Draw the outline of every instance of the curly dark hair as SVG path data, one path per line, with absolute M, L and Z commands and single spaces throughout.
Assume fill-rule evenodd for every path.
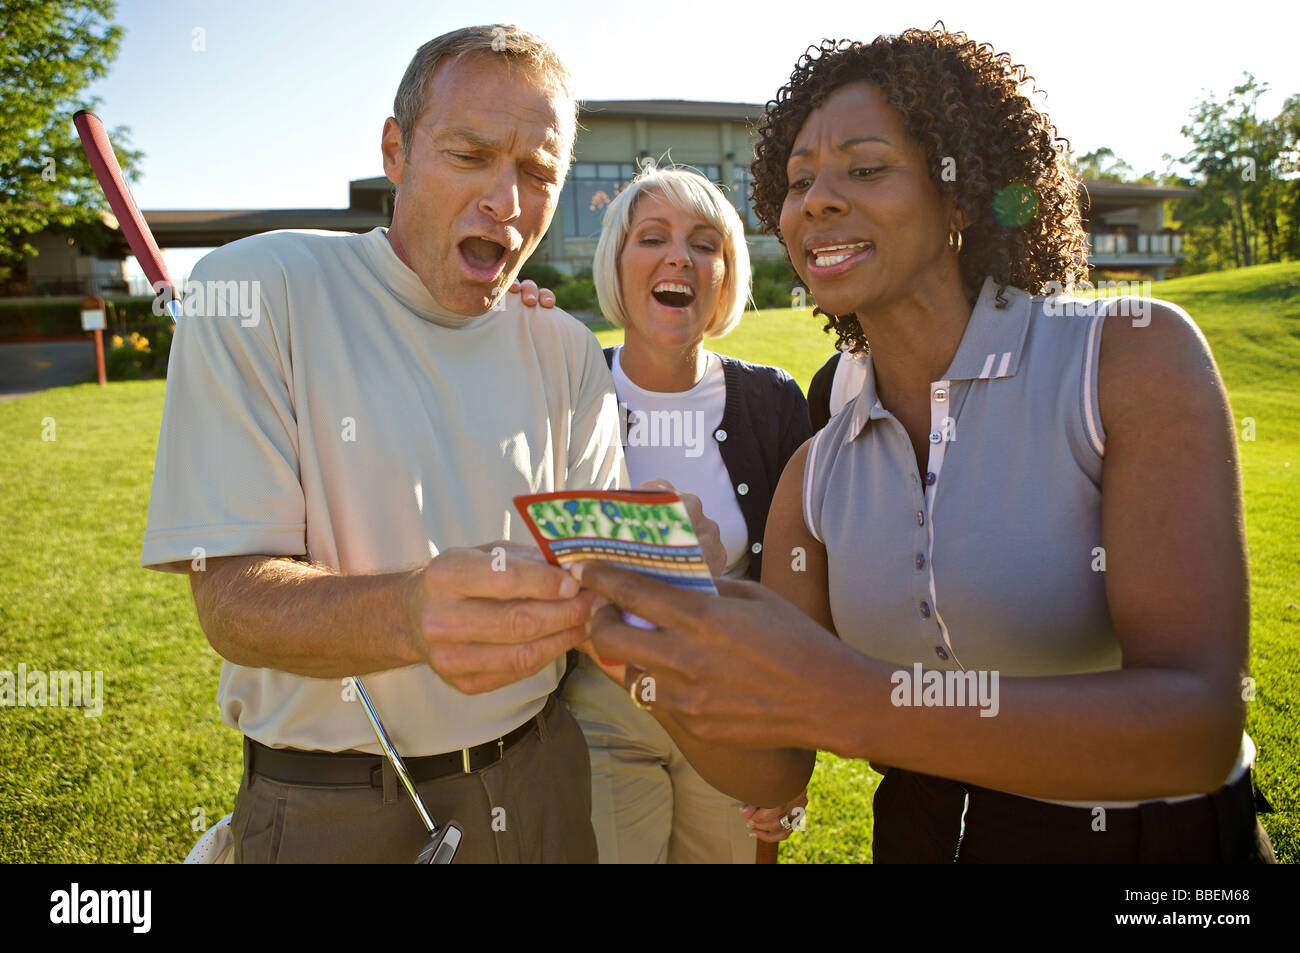
M 965 219 L 959 263 L 964 284 L 977 292 L 986 277 L 1033 294 L 1046 294 L 1052 281 L 1065 288 L 1087 276 L 1086 248 L 1079 203 L 1079 182 L 1065 161 L 1068 145 L 1045 115 L 1020 92 L 1020 84 L 1032 81 L 1022 65 L 1013 65 L 1009 55 L 946 30 L 941 22 L 928 31 L 909 29 L 897 36 L 881 36 L 870 43 L 824 40 L 801 56 L 788 82 L 767 105 L 758 129 L 752 205 L 766 232 L 780 238 L 779 219 L 788 188 L 786 167 L 795 138 L 808 117 L 837 88 L 863 80 L 877 85 L 900 115 L 908 133 L 925 154 L 932 181 L 943 197 L 953 196 Z M 837 335 L 837 346 L 865 352 L 870 348 L 855 314 L 830 315 L 817 309 Z

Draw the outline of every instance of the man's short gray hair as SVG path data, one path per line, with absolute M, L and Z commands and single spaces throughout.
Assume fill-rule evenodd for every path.
M 519 63 L 574 102 L 576 127 L 576 103 L 571 75 L 555 51 L 541 37 L 509 24 L 495 24 L 467 27 L 444 34 L 426 43 L 416 52 L 401 81 L 394 102 L 394 112 L 403 140 L 403 157 L 408 158 L 416 127 L 426 107 L 426 87 L 438 65 L 446 58 L 457 60 L 469 54 L 499 57 L 508 65 Z

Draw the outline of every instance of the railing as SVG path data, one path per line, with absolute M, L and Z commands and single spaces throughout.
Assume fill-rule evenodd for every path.
M 56 296 L 96 294 L 106 296 L 132 293 L 127 281 L 106 276 L 39 275 L 30 283 L 38 296 Z
M 1178 234 L 1164 233 L 1139 233 L 1135 235 L 1125 232 L 1091 234 L 1087 236 L 1089 255 L 1145 257 L 1154 256 L 1175 257 L 1182 253 L 1182 236 Z

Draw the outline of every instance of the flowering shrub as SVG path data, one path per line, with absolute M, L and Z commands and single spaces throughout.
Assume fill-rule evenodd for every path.
M 105 360 L 107 377 L 112 380 L 140 379 L 146 369 L 151 369 L 153 365 L 150 341 L 138 332 L 133 332 L 125 337 L 115 334 L 110 338 L 109 345 Z

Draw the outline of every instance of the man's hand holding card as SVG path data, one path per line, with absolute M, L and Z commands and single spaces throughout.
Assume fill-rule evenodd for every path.
M 704 515 L 699 497 L 677 492 L 667 480 L 649 480 L 631 491 L 564 491 L 515 497 L 514 502 L 547 561 L 564 569 L 590 559 L 598 559 L 689 590 L 716 594 L 713 577 L 720 574 L 726 562 L 717 524 Z M 626 668 L 621 662 L 600 658 L 589 640 L 579 646 L 612 680 L 625 685 Z M 624 611 L 623 621 L 645 628 L 656 628 L 653 624 Z

